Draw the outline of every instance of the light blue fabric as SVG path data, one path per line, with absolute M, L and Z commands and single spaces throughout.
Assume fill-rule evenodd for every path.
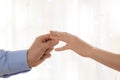
M 30 69 L 27 62 L 27 50 L 14 51 L 10 51 L 0 50 L 0 76 L 3 77 L 8 77 L 12 75 L 24 72 L 31 70 Z

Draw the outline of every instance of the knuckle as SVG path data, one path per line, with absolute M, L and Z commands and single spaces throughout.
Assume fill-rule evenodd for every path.
M 36 37 L 36 40 L 40 40 L 40 37 Z

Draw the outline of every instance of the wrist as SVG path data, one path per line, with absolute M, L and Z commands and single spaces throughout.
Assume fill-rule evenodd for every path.
M 84 44 L 83 46 L 79 46 L 78 51 L 79 55 L 83 56 L 84 57 L 89 57 L 90 58 L 93 54 L 93 50 L 97 49 L 96 48 L 88 44 Z
M 91 58 L 93 58 L 94 57 L 96 52 L 96 51 L 99 49 L 95 47 L 91 47 L 88 52 L 89 52 L 89 53 L 88 57 Z
M 29 68 L 32 68 L 29 55 L 29 50 L 27 50 L 27 61 Z

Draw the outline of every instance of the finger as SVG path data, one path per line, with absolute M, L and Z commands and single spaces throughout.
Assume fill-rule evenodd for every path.
M 59 48 L 55 48 L 55 51 L 61 51 L 69 49 L 67 45 L 64 46 Z
M 54 49 L 52 48 L 48 48 L 50 49 L 47 49 L 43 55 L 37 60 L 40 60 L 46 58 L 47 56 L 50 57 L 51 56 L 50 52 Z
M 60 41 L 68 42 L 69 38 L 70 37 L 68 33 L 64 32 L 52 31 L 50 31 L 50 38 L 53 39 L 62 40 Z
M 45 43 L 44 44 L 46 47 L 47 45 L 47 49 L 48 48 L 52 47 L 58 44 L 58 40 L 50 40 Z
M 46 41 L 51 40 L 50 35 L 51 34 L 46 34 L 42 35 L 38 37 L 37 36 L 37 40 L 39 40 L 41 42 L 48 42 Z
M 48 54 L 53 50 L 53 46 L 52 48 L 47 49 L 44 54 Z
M 48 58 L 51 57 L 51 54 L 48 54 L 44 55 L 41 59 L 34 63 L 34 66 L 36 66 L 40 64 Z
M 43 60 L 52 56 L 51 55 L 50 53 L 46 53 L 48 54 L 44 54 L 40 59 L 41 60 Z
M 38 37 L 45 39 L 46 39 L 50 38 L 50 34 L 45 34 Z
M 47 56 L 48 56 L 52 55 L 49 53 L 54 49 L 52 48 L 48 48 L 43 54 L 42 56 L 37 59 L 40 60 Z

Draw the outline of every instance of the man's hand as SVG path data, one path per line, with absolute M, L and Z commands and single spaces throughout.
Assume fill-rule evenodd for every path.
M 51 56 L 50 52 L 54 49 L 53 48 L 58 42 L 59 41 L 50 39 L 50 34 L 45 34 L 47 35 L 44 35 L 37 37 L 33 44 L 32 45 L 28 50 L 27 59 L 28 59 L 28 63 L 29 67 L 34 67 L 38 65 L 44 61 L 45 59 L 50 57 Z

